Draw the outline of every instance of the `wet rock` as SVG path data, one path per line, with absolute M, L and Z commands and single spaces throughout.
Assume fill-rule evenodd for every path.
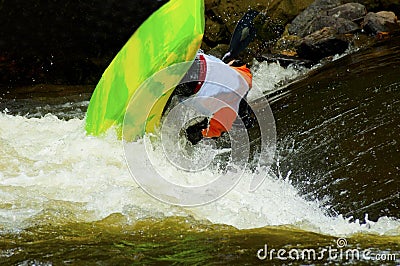
M 357 3 L 347 3 L 331 9 L 327 11 L 327 15 L 333 17 L 338 18 L 342 18 L 347 19 L 353 21 L 361 19 L 367 14 L 367 11 L 365 6 L 361 4 Z
M 342 34 L 354 32 L 360 29 L 359 25 L 347 19 L 339 17 L 329 16 L 320 16 L 313 20 L 307 30 L 307 32 L 308 32 L 312 33 L 316 31 L 320 30 L 326 27 L 330 27 L 335 29 L 338 33 Z
M 216 45 L 219 43 L 226 42 L 228 36 L 226 27 L 222 24 L 211 19 L 207 19 L 206 22 L 205 26 L 207 30 L 207 34 L 205 34 L 203 41 L 209 45 Z
M 395 14 L 392 12 L 384 11 L 380 11 L 382 12 L 373 13 L 375 12 L 369 12 L 365 17 L 363 23 L 363 27 L 367 33 L 377 34 L 379 32 L 393 32 L 399 30 L 400 30 L 400 25 Z
M 378 0 L 380 1 L 374 0 L 343 0 L 346 2 L 356 2 L 362 4 L 366 7 L 368 11 L 372 11 L 377 12 L 383 10 L 389 10 L 393 11 L 398 14 L 400 13 L 400 1 L 396 0 Z
M 348 47 L 348 42 L 342 36 L 338 34 L 336 30 L 332 28 L 326 27 L 307 36 L 303 38 L 300 45 L 297 49 L 297 54 L 302 58 L 314 61 L 315 62 L 320 60 L 325 57 L 337 54 L 343 53 Z
M 265 10 L 267 7 L 267 3 L 262 2 L 258 0 L 237 1 L 225 0 L 206 0 L 205 5 L 206 13 L 205 11 L 206 20 L 211 20 L 216 23 L 223 25 L 228 33 L 227 36 L 231 36 L 231 34 L 234 30 L 237 23 L 240 19 L 250 8 L 259 11 Z M 205 37 L 209 34 L 209 29 L 210 28 L 206 27 Z M 227 38 L 226 41 L 230 41 Z
M 256 29 L 257 29 L 257 39 L 267 42 L 276 40 L 275 41 L 281 36 L 284 31 L 284 27 L 281 22 L 277 20 L 270 17 L 265 16 L 261 14 L 256 17 L 254 21 Z
M 290 54 L 295 55 L 297 54 L 296 50 L 297 48 L 300 44 L 302 40 L 303 39 L 298 36 L 294 35 L 289 35 L 286 31 L 283 35 L 275 44 L 271 51 L 272 53 L 279 54 Z
M 360 30 L 361 26 L 358 24 L 363 18 L 367 12 L 365 6 L 359 3 L 356 3 L 345 0 L 317 0 L 296 17 L 288 27 L 288 36 L 282 36 L 285 39 L 292 35 L 301 37 L 302 41 L 291 44 L 296 46 L 295 49 L 299 56 L 316 61 L 328 56 L 343 52 L 347 49 L 349 42 L 342 36 L 345 34 L 354 33 Z M 283 43 L 279 41 L 277 43 Z
M 311 4 L 315 1 L 313 0 L 274 0 L 269 3 L 269 4 L 266 10 L 265 11 L 267 15 L 274 19 L 280 20 L 284 24 L 285 24 L 291 21 Z
M 353 32 L 359 29 L 359 25 L 354 22 L 363 18 L 366 13 L 366 7 L 357 3 L 349 3 L 341 5 L 341 0 L 332 0 L 324 1 L 317 0 L 308 8 L 293 20 L 292 24 L 289 27 L 289 33 L 304 37 L 307 35 L 326 27 L 331 27 L 336 29 L 340 33 L 348 33 Z
M 205 0 L 206 13 L 206 26 L 203 47 L 212 48 L 219 44 L 228 44 L 237 22 L 249 8 L 263 12 L 254 20 L 257 31 L 257 35 L 254 41 L 255 45 L 251 48 L 253 54 L 259 54 L 261 53 L 279 39 L 283 32 L 286 24 L 290 21 L 315 0 L 282 0 L 262 1 L 256 0 L 242 1 L 220 0 Z M 204 50 L 208 53 L 208 48 Z
M 287 31 L 277 42 L 274 48 L 275 52 L 280 53 L 290 51 L 296 51 L 302 42 L 304 47 L 299 50 L 307 49 L 309 41 L 304 42 L 304 40 L 299 41 L 293 36 L 297 36 L 301 38 L 328 27 L 335 30 L 335 34 L 343 34 L 352 33 L 360 30 L 360 26 L 352 20 L 358 21 L 367 11 L 363 5 L 356 3 L 352 3 L 342 4 L 342 0 L 317 0 L 295 18 L 291 24 L 287 27 Z M 329 42 L 324 43 L 324 45 L 331 43 L 336 44 L 332 40 L 332 38 L 328 38 Z M 322 32 L 320 32 L 308 39 L 312 40 L 317 36 Z M 335 47 L 330 50 L 335 51 Z
M 207 53 L 214 56 L 218 58 L 222 58 L 224 55 L 229 49 L 229 45 L 225 44 L 218 44 L 217 46 L 209 50 L 208 51 Z
M 297 35 L 301 37 L 305 37 L 307 35 L 312 33 L 309 28 L 310 26 L 317 17 L 323 14 L 322 12 L 331 9 L 340 5 L 342 1 L 338 0 L 317 0 L 313 3 L 295 18 L 290 25 L 288 29 L 289 33 L 293 35 Z

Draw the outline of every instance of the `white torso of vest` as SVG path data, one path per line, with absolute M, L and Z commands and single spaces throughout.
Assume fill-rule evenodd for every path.
M 200 89 L 195 95 L 198 99 L 199 107 L 205 108 L 213 113 L 222 108 L 228 106 L 235 111 L 238 112 L 240 101 L 245 96 L 249 89 L 248 82 L 235 70 L 216 57 L 204 54 L 207 67 L 207 70 L 204 82 Z

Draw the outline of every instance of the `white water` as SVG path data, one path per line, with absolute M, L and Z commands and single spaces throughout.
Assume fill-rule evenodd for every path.
M 248 96 L 250 101 L 260 96 L 256 93 L 261 90 L 263 93 L 267 94 L 275 90 L 307 72 L 309 69 L 293 65 L 290 65 L 286 68 L 281 67 L 279 63 L 275 63 L 259 62 L 254 59 L 253 66 L 253 87 L 259 88 L 259 90 L 251 90 Z
M 47 115 L 41 118 L 28 118 L 0 113 L 0 230 L 17 230 L 38 224 L 59 222 L 90 221 L 100 220 L 114 213 L 122 213 L 132 222 L 145 217 L 192 216 L 197 219 L 232 225 L 239 228 L 252 228 L 273 225 L 291 225 L 306 230 L 337 236 L 353 234 L 357 232 L 396 235 L 400 235 L 400 221 L 385 217 L 380 218 L 377 222 L 369 222 L 365 225 L 350 222 L 340 216 L 334 217 L 327 215 L 319 202 L 305 200 L 285 178 L 279 178 L 269 174 L 261 186 L 254 192 L 248 192 L 251 174 L 245 174 L 239 184 L 221 199 L 203 206 L 188 208 L 172 206 L 159 201 L 146 194 L 135 182 L 128 170 L 122 144 L 111 131 L 101 138 L 86 136 L 84 129 L 84 120 L 74 119 L 68 121 L 60 120 L 55 115 Z M 171 166 L 164 166 L 171 175 L 181 175 L 181 171 Z M 143 150 L 142 143 L 133 143 L 133 150 L 137 146 L 137 151 Z M 195 175 L 213 175 L 209 170 Z M 160 160 L 160 165 L 165 164 Z

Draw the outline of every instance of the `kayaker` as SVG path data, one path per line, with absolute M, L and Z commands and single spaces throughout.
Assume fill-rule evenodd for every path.
M 202 51 L 199 51 L 193 63 L 183 79 L 181 84 L 174 90 L 173 96 L 184 97 L 196 97 L 196 103 L 203 108 L 210 110 L 216 110 L 209 120 L 204 120 L 199 123 L 192 125 L 186 129 L 187 138 L 195 145 L 201 138 L 218 138 L 225 132 L 230 130 L 237 116 L 249 112 L 247 103 L 244 99 L 252 86 L 252 75 L 250 70 L 247 65 L 239 60 L 232 60 L 226 64 L 220 59 L 211 55 L 204 54 Z

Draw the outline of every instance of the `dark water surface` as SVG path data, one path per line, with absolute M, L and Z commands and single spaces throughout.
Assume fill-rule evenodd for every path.
M 272 100 L 272 106 L 276 120 L 279 137 L 281 168 L 284 172 L 292 171 L 292 175 L 298 187 L 311 198 L 325 198 L 333 213 L 338 213 L 363 220 L 366 214 L 371 221 L 383 216 L 400 217 L 400 42 L 400 38 L 390 40 L 387 44 L 379 44 L 373 48 L 344 57 L 311 74 L 305 79 L 288 87 L 284 92 L 275 96 Z

